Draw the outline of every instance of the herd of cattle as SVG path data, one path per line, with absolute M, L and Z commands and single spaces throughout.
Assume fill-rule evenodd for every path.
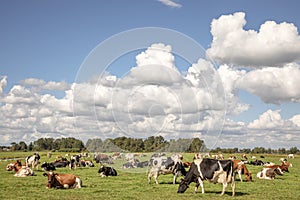
M 126 160 L 122 167 L 125 169 L 132 168 L 142 168 L 147 167 L 147 175 L 149 185 L 152 177 L 157 185 L 159 175 L 173 174 L 173 184 L 176 184 L 177 177 L 184 176 L 181 180 L 177 192 L 182 193 L 186 191 L 190 183 L 195 182 L 196 186 L 194 192 L 197 192 L 199 186 L 201 186 L 201 192 L 204 193 L 204 186 L 203 181 L 206 180 L 213 183 L 220 183 L 224 186 L 220 195 L 224 194 L 228 184 L 231 184 L 232 192 L 233 197 L 235 194 L 235 181 L 237 174 L 242 182 L 242 173 L 248 182 L 253 182 L 252 175 L 245 165 L 256 165 L 264 167 L 255 175 L 259 179 L 264 179 L 273 180 L 276 175 L 283 175 L 284 172 L 289 172 L 288 168 L 293 166 L 285 157 L 280 159 L 281 165 L 269 162 L 265 162 L 254 157 L 248 160 L 246 154 L 242 155 L 242 159 L 237 159 L 234 155 L 225 160 L 222 154 L 213 155 L 207 154 L 195 154 L 192 162 L 183 162 L 183 156 L 179 154 L 168 156 L 163 153 L 155 153 L 146 161 L 140 162 L 138 158 L 147 156 L 143 154 L 135 154 L 129 153 L 124 155 L 121 153 L 116 153 L 111 156 L 104 154 L 94 154 L 93 160 L 101 165 L 98 172 L 101 177 L 110 176 L 117 176 L 117 170 L 110 166 L 105 166 L 114 164 L 114 160 L 121 159 Z M 44 161 L 41 165 L 42 170 L 46 172 L 42 175 L 47 176 L 46 188 L 81 188 L 82 182 L 80 178 L 72 174 L 61 174 L 55 172 L 56 168 L 68 167 L 75 170 L 78 167 L 95 167 L 95 164 L 89 159 L 88 153 L 83 153 L 79 155 L 67 155 L 64 157 L 59 156 L 55 161 L 50 163 Z M 7 164 L 6 171 L 15 171 L 14 177 L 23 177 L 35 175 L 34 170 L 38 170 L 41 156 L 37 153 L 32 154 L 25 159 L 25 166 L 18 160 L 13 163 Z M 287 158 L 294 158 L 294 154 L 290 154 Z M 48 154 L 48 159 L 52 156 Z M 264 158 L 262 155 L 260 158 Z

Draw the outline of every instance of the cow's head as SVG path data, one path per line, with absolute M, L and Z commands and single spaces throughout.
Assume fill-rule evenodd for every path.
M 251 173 L 247 172 L 249 173 L 245 173 L 246 178 L 248 182 L 253 182 L 252 176 Z
M 14 169 L 14 163 L 11 163 L 7 165 L 6 170 L 9 171 L 13 171 Z
M 189 188 L 188 183 L 186 180 L 182 179 L 181 180 L 181 181 L 179 185 L 177 193 L 183 193 Z
M 283 175 L 283 174 L 282 170 L 278 167 L 279 168 L 275 168 L 274 171 L 277 175 Z
M 50 173 L 44 173 L 43 176 L 47 176 L 48 180 L 47 178 L 47 184 L 45 185 L 49 188 L 53 187 L 51 186 L 54 185 L 55 181 L 55 175 L 57 175 L 53 172 L 48 172 Z

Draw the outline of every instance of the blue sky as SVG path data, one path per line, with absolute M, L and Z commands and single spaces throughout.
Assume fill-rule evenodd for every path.
M 269 116 L 276 116 L 279 109 L 280 117 L 273 127 L 280 135 L 287 131 L 283 127 L 292 120 L 291 136 L 286 137 L 290 140 L 298 141 L 300 123 L 298 118 L 300 107 L 298 94 L 293 95 L 289 98 L 280 97 L 270 93 L 279 101 L 272 101 L 260 91 L 256 91 L 257 85 L 251 81 L 253 77 L 264 76 L 262 69 L 266 67 L 272 67 L 265 59 L 268 66 L 260 66 L 253 62 L 247 61 L 240 63 L 238 59 L 231 63 L 226 56 L 221 58 L 213 53 L 221 51 L 221 43 L 213 44 L 214 36 L 211 32 L 212 21 L 224 16 L 234 15 L 234 19 L 239 17 L 233 14 L 239 12 L 245 13 L 246 22 L 243 28 L 245 32 L 252 30 L 259 32 L 261 25 L 268 21 L 273 21 L 277 24 L 285 23 L 290 24 L 299 29 L 300 25 L 299 1 L 273 1 L 261 0 L 247 1 L 225 0 L 200 1 L 194 0 L 189 1 L 177 0 L 172 1 L 177 7 L 164 4 L 169 1 L 147 0 L 110 1 L 56 0 L 52 1 L 48 0 L 43 1 L 33 0 L 24 1 L 18 0 L 1 0 L 0 5 L 0 78 L 6 76 L 6 84 L 2 88 L 1 112 L 5 112 L 6 107 L 11 104 L 15 109 L 23 103 L 10 103 L 12 88 L 18 85 L 25 86 L 33 96 L 37 95 L 43 100 L 47 94 L 57 96 L 57 102 L 67 97 L 66 92 L 76 80 L 76 76 L 82 64 L 92 50 L 104 41 L 114 35 L 131 29 L 147 27 L 158 27 L 170 29 L 184 34 L 194 40 L 206 50 L 212 49 L 211 54 L 219 64 L 229 66 L 224 73 L 230 71 L 237 76 L 242 77 L 240 67 L 246 67 L 247 77 L 242 78 L 248 83 L 242 83 L 230 92 L 234 95 L 235 107 L 244 107 L 239 111 L 230 111 L 226 118 L 237 123 L 236 128 L 243 134 L 253 133 L 247 129 L 254 126 L 254 121 L 269 110 Z M 58 129 L 53 132 L 51 126 L 58 126 L 55 122 L 40 129 L 41 123 L 37 120 L 31 123 L 26 123 L 26 135 L 14 136 L 5 135 L 4 130 L 14 135 L 16 130 L 23 131 L 22 127 L 3 127 L 2 136 L 6 143 L 21 139 L 29 141 L 35 136 L 27 136 L 34 133 L 40 136 L 66 135 L 67 130 Z M 119 78 L 136 66 L 135 57 L 147 49 L 128 53 L 112 64 L 110 73 Z M 55 82 L 60 89 L 44 89 L 38 91 L 34 90 L 33 80 L 42 80 L 46 83 Z M 180 71 L 187 71 L 192 63 L 188 63 L 175 57 L 175 62 Z M 288 61 L 284 60 L 285 64 L 294 63 L 293 69 L 299 70 L 299 56 Z M 52 110 L 47 119 L 38 118 L 45 123 L 61 109 L 57 107 Z M 269 143 L 265 146 L 292 146 L 296 144 L 287 142 L 276 145 Z M 271 131 L 268 129 L 255 127 L 257 131 Z M 30 109 L 29 105 L 25 105 L 19 109 Z M 224 141 L 218 145 L 228 146 L 229 144 Z M 21 114 L 24 120 L 30 118 L 25 114 Z M 244 146 L 250 146 L 255 145 L 249 141 Z M 68 86 L 61 86 L 60 82 L 65 82 Z M 266 83 L 266 91 L 270 91 L 268 83 Z M 243 129 L 238 122 L 244 122 Z M 61 111 L 60 115 L 70 116 Z M 284 65 L 276 68 L 289 68 Z M 82 136 L 84 141 L 88 136 Z M 294 81 L 290 84 L 298 84 Z M 281 124 L 279 129 L 277 123 Z M 218 26 L 220 31 L 222 26 Z M 269 73 L 272 69 L 268 68 Z

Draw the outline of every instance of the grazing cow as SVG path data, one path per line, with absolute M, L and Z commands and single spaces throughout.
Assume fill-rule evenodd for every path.
M 27 167 L 30 167 L 31 165 L 32 169 L 34 168 L 38 169 L 39 159 L 40 161 L 40 155 L 37 153 L 33 153 L 35 154 L 27 157 L 26 156 L 25 162 Z
M 81 188 L 82 186 L 82 182 L 80 178 L 72 174 L 60 174 L 52 172 L 47 172 L 49 173 L 44 173 L 43 175 L 48 177 L 46 185 L 47 188 L 63 189 L 70 188 Z
M 294 160 L 294 154 L 288 154 L 287 158 L 293 158 Z
M 157 179 L 160 174 L 164 174 L 162 175 L 168 174 L 172 174 L 174 175 L 173 180 L 173 185 L 174 183 L 175 185 L 177 176 L 183 175 L 185 176 L 186 175 L 186 171 L 183 164 L 182 159 L 183 159 L 182 155 L 174 155 L 176 156 L 168 157 L 163 156 L 155 157 L 151 157 L 150 162 L 150 171 L 148 175 L 148 182 L 150 185 L 151 179 L 152 175 L 153 176 L 156 184 L 158 184 L 158 180 Z
M 43 171 L 54 171 L 55 169 L 55 165 L 54 167 L 53 163 L 49 163 L 46 162 L 42 163 L 41 167 Z
M 274 179 L 276 174 L 281 175 L 282 175 L 282 171 L 281 173 L 280 169 L 276 168 L 263 168 L 259 173 L 258 171 L 257 176 L 260 180 L 261 179 L 273 180 Z
M 202 193 L 204 193 L 204 189 L 203 180 L 208 180 L 209 182 L 218 183 L 222 183 L 223 185 L 223 189 L 221 195 L 223 195 L 224 194 L 227 187 L 228 183 L 231 183 L 232 191 L 232 196 L 236 195 L 235 194 L 235 183 L 233 173 L 233 164 L 232 160 L 218 160 L 214 159 L 204 158 L 205 159 L 200 159 L 196 160 L 192 163 L 190 168 L 185 177 L 182 179 L 180 184 L 178 188 L 178 193 L 184 193 L 189 186 L 188 185 L 192 182 L 196 182 L 196 186 L 194 192 L 196 193 L 200 184 L 202 191 Z
M 101 166 L 99 170 L 98 169 L 98 173 L 99 173 L 101 177 L 113 176 L 117 176 L 117 171 L 112 167 Z
M 243 174 L 244 174 L 248 182 L 252 182 L 253 180 L 252 181 L 252 176 L 250 172 L 248 170 L 245 164 L 245 163 L 240 160 L 233 160 L 234 177 L 235 180 L 236 174 L 238 174 L 241 182 L 243 182 L 242 175 Z
M 242 159 L 246 159 L 247 160 L 248 159 L 246 155 L 247 154 L 242 154 Z

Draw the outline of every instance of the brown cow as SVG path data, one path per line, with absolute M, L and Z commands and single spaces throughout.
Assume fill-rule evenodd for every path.
M 233 168 L 235 173 L 234 174 L 235 177 L 237 173 L 238 174 L 241 182 L 243 181 L 241 175 L 244 174 L 248 182 L 252 182 L 253 180 L 252 181 L 252 176 L 250 172 L 248 170 L 245 164 L 245 163 L 240 160 L 232 160 L 233 162 Z
M 59 189 L 59 188 L 63 189 L 70 188 L 81 188 L 82 184 L 82 182 L 80 178 L 72 174 L 60 174 L 52 172 L 47 172 L 49 173 L 44 173 L 43 175 L 48 177 L 48 179 L 46 185 L 47 188 L 54 188 Z
M 9 164 L 7 170 L 10 171 L 14 171 L 16 172 L 14 176 L 19 177 L 33 176 L 34 174 L 33 170 L 26 166 L 22 166 L 21 162 L 18 160 L 14 163 Z

